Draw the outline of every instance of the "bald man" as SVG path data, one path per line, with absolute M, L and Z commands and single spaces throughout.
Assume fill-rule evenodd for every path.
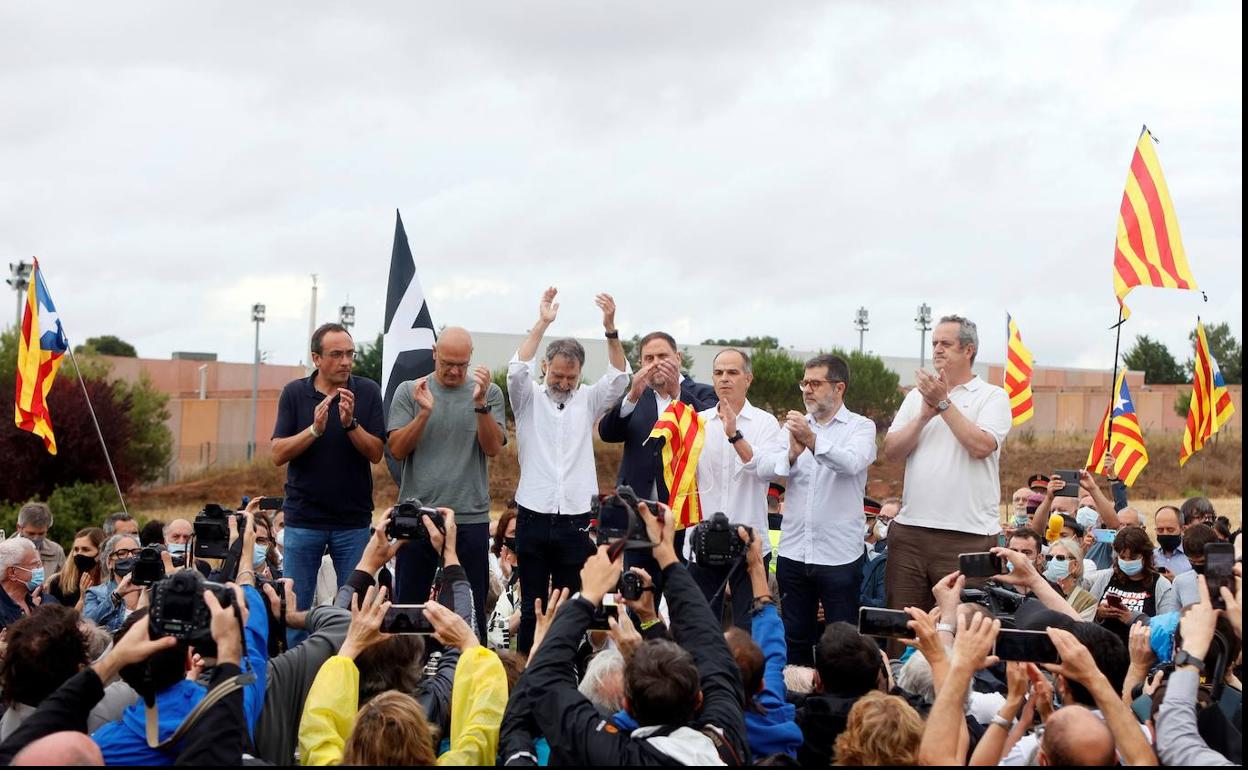
M 1040 742 L 1035 764 L 1054 766 L 1111 766 L 1115 764 L 1115 743 L 1112 733 L 1102 718 L 1084 706 L 1068 705 L 1059 709 L 1045 721 L 1044 732 Z
M 389 416 L 387 445 L 393 457 L 402 464 L 399 500 L 417 499 L 424 506 L 451 508 L 456 513 L 457 553 L 473 590 L 478 635 L 484 640 L 485 623 L 484 604 L 488 586 L 489 511 L 490 503 L 486 458 L 495 456 L 506 442 L 504 400 L 501 388 L 492 382 L 490 370 L 484 366 L 471 367 L 473 341 L 467 330 L 453 326 L 444 330 L 433 349 L 435 369 L 431 376 L 403 383 L 396 389 Z M 439 557 L 424 539 L 400 550 L 397 557 L 396 602 L 414 604 L 427 602 Z
M 54 733 L 33 741 L 14 756 L 11 766 L 104 766 L 105 762 L 99 747 L 90 737 L 83 733 L 74 731 L 63 731 Z

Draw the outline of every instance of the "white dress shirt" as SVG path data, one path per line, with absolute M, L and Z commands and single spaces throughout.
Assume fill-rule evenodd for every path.
M 537 354 L 530 361 L 520 361 L 516 354 L 508 365 L 508 393 L 515 416 L 520 476 L 515 498 L 518 504 L 535 512 L 574 515 L 589 511 L 591 497 L 599 493 L 592 439 L 595 424 L 611 404 L 622 395 L 628 384 L 630 372 L 617 369 L 609 364 L 606 373 L 593 385 L 581 385 L 562 403 L 548 395 L 547 385 L 537 383 Z
M 761 541 L 763 556 L 771 552 L 767 515 L 767 493 L 770 481 L 776 478 L 775 458 L 778 451 L 787 451 L 787 437 L 774 416 L 750 404 L 747 400 L 737 418 L 737 428 L 753 450 L 752 460 L 748 464 L 741 460 L 734 445 L 729 442 L 716 406 L 698 413 L 705 423 L 705 439 L 696 470 L 703 521 L 716 512 L 725 512 L 730 522 L 751 527 Z M 685 550 L 688 557 L 692 538 L 685 537 Z
M 837 566 L 851 563 L 863 557 L 863 536 L 865 523 L 864 496 L 868 468 L 877 457 L 875 422 L 851 411 L 843 405 L 827 425 L 821 425 L 808 414 L 807 419 L 816 436 L 814 453 L 807 449 L 790 465 L 788 458 L 789 430 L 782 429 L 784 447 L 775 464 L 776 475 L 787 476 L 779 556 L 811 565 Z

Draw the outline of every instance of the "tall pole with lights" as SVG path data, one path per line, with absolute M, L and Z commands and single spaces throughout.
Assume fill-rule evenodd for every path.
M 926 348 L 926 333 L 932 329 L 931 324 L 932 318 L 930 305 L 923 303 L 918 308 L 917 315 L 915 319 L 916 327 L 921 333 L 920 356 L 920 369 L 924 367 Z
M 869 314 L 867 308 L 861 306 L 856 312 L 854 324 L 858 331 L 860 339 L 859 346 L 859 350 L 860 356 L 864 351 L 864 338 L 865 332 L 869 330 Z
M 23 309 L 28 288 L 32 267 L 31 263 L 19 260 L 18 262 L 9 264 L 11 275 L 5 282 L 16 292 L 16 311 L 15 328 L 20 330 L 22 321 Z
M 258 396 L 259 369 L 260 363 L 259 335 L 260 325 L 265 319 L 266 308 L 264 304 L 257 303 L 252 306 L 252 318 L 255 328 L 255 334 L 252 395 L 250 429 L 247 447 L 247 461 L 254 459 L 256 447 Z

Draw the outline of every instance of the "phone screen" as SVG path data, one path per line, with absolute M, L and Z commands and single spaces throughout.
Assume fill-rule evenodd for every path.
M 1117 534 L 1117 530 L 1096 528 L 1092 530 L 1096 542 L 1108 544 L 1112 545 Z
M 1018 661 L 1040 663 L 1058 663 L 1060 658 L 1052 641 L 1045 632 L 1004 629 L 999 632 L 994 649 L 994 654 L 1004 661 Z
M 916 635 L 907 625 L 912 618 L 905 611 L 868 607 L 861 607 L 858 626 L 859 633 L 863 635 L 887 638 L 912 638 Z
M 259 503 L 259 509 L 264 510 L 282 510 L 284 503 L 284 497 L 277 496 L 279 497 L 262 497 Z
M 616 605 L 614 594 L 606 594 L 603 599 L 603 604 L 594 612 L 588 630 L 610 630 L 609 618 L 614 618 L 618 620 L 618 605 Z
M 1001 574 L 1003 570 L 1002 559 L 988 552 L 959 554 L 959 570 L 963 576 L 971 578 L 990 577 Z
M 432 625 L 424 615 L 424 604 L 415 605 L 392 605 L 387 611 L 380 628 L 383 633 L 402 634 L 432 634 L 434 630 Z
M 1234 590 L 1234 546 L 1229 543 L 1208 543 L 1205 547 L 1205 576 L 1212 606 L 1216 609 L 1225 609 L 1225 602 L 1221 595 L 1220 588 L 1226 586 Z

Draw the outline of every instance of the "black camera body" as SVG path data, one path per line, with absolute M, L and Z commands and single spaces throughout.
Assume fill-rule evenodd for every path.
M 211 645 L 215 650 L 211 633 L 211 613 L 204 600 L 203 594 L 204 590 L 211 590 L 223 607 L 231 607 L 234 601 L 234 593 L 227 586 L 206 580 L 197 570 L 182 570 L 154 584 L 151 589 L 149 613 L 149 634 L 152 640 L 170 636 L 201 649 Z
M 715 512 L 707 519 L 695 526 L 689 536 L 691 540 L 691 550 L 694 555 L 696 563 L 705 567 L 720 567 L 728 565 L 745 554 L 749 544 L 740 538 L 737 531 L 740 525 L 730 523 L 725 512 Z
M 979 604 L 989 610 L 993 616 L 1000 620 L 1003 628 L 1015 628 L 1015 615 L 1026 600 L 1027 596 L 989 581 L 984 583 L 980 588 L 966 588 L 961 591 L 960 602 Z
M 141 550 L 134 564 L 131 574 L 131 583 L 136 586 L 151 586 L 165 577 L 164 563 L 161 557 L 161 550 L 154 547 L 146 547 Z
M 194 558 L 224 559 L 228 554 L 230 544 L 228 522 L 230 517 L 238 518 L 239 514 L 235 511 L 215 503 L 208 503 L 196 517 L 193 523 L 194 535 Z
M 429 540 L 429 533 L 423 522 L 423 518 L 428 518 L 441 533 L 445 534 L 445 516 L 435 508 L 425 507 L 418 500 L 410 499 L 401 502 L 393 508 L 385 533 L 387 537 L 393 539 Z
M 621 575 L 619 582 L 617 586 L 617 590 L 625 600 L 632 601 L 636 601 L 640 599 L 647 589 L 641 576 L 634 572 L 630 571 L 624 571 Z
M 638 505 L 644 502 L 653 514 L 658 515 L 660 510 L 658 502 L 639 499 L 631 487 L 626 485 L 620 485 L 614 494 L 591 496 L 590 507 L 596 546 L 609 545 L 626 538 L 624 549 L 640 549 L 653 548 L 655 544 L 649 540 L 644 520 L 640 516 Z

